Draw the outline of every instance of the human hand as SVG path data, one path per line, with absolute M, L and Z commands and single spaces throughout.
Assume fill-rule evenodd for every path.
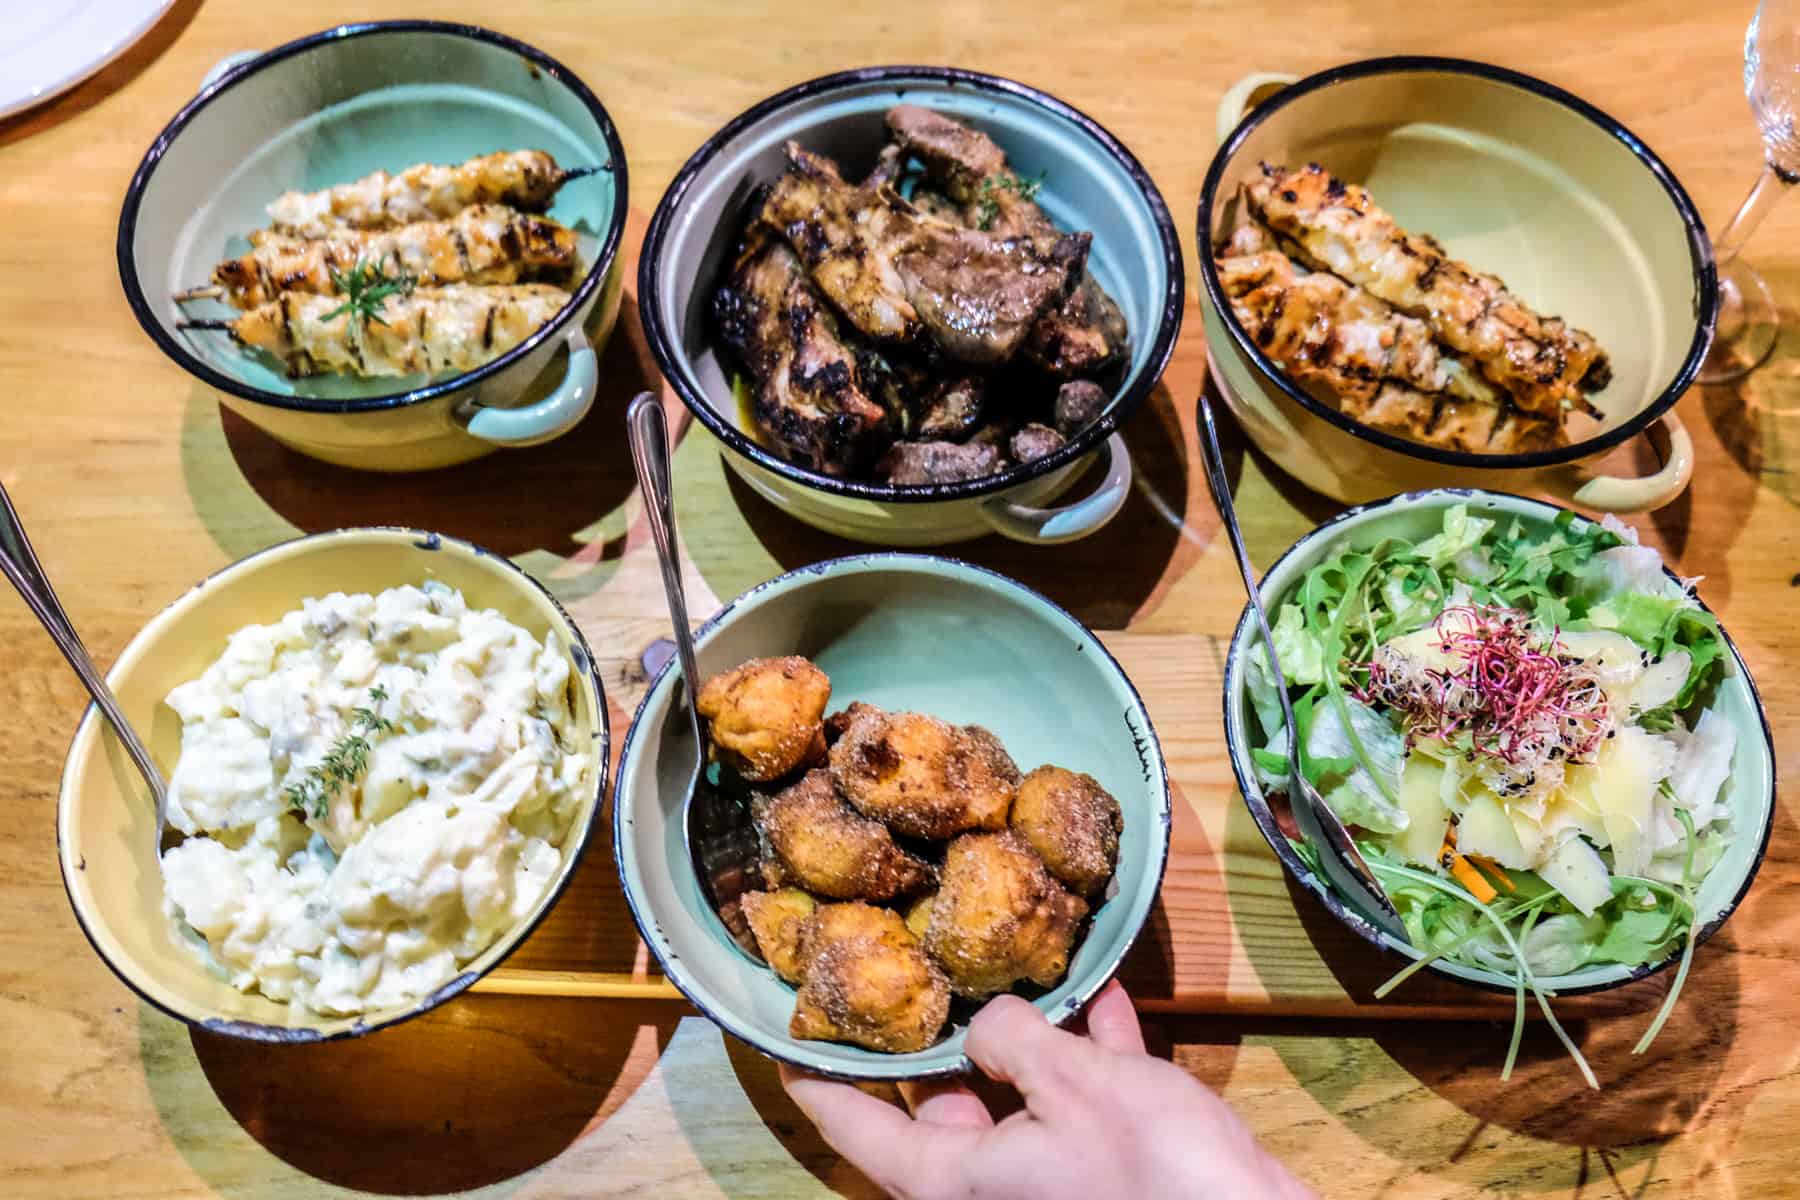
M 1086 1037 L 1052 1027 L 1034 1004 L 1006 994 L 987 1003 L 970 1024 L 965 1052 L 986 1076 L 1013 1085 L 1026 1107 L 996 1123 L 980 1099 L 961 1082 L 900 1085 L 911 1115 L 854 1087 L 781 1067 L 783 1085 L 831 1146 L 886 1190 L 903 1200 L 967 1197 L 976 1200 L 1094 1200 L 1101 1197 L 1218 1197 L 1233 1200 L 1299 1200 L 1312 1194 L 1256 1143 L 1246 1126 L 1221 1099 L 1177 1066 L 1147 1054 L 1135 1009 L 1115 980 L 1088 1006 Z

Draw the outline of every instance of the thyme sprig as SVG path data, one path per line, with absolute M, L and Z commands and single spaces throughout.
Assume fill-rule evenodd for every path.
M 1034 200 L 1047 178 L 1046 172 L 1033 179 L 1025 180 L 1011 174 L 986 176 L 983 180 L 978 192 L 978 228 L 984 231 L 989 229 L 999 214 L 1000 203 L 996 193 L 1000 191 L 1011 191 L 1024 200 Z
M 393 727 L 375 708 L 387 699 L 386 691 L 378 686 L 369 691 L 368 706 L 354 706 L 351 711 L 351 732 L 342 737 L 299 782 L 290 784 L 284 790 L 284 796 L 291 807 L 315 819 L 323 819 L 331 798 L 340 788 L 351 785 L 366 771 L 371 745 L 364 735 L 391 731 Z
M 391 295 L 409 296 L 417 284 L 416 278 L 402 271 L 394 275 L 388 275 L 380 263 L 359 259 L 349 272 L 340 272 L 334 268 L 327 268 L 333 284 L 345 298 L 345 302 L 325 315 L 326 321 L 348 312 L 353 324 L 370 321 L 387 326 L 381 312 L 386 299 Z

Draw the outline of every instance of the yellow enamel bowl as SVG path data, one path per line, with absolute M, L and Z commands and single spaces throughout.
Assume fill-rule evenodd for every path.
M 1265 454 L 1310 488 L 1349 504 L 1431 487 L 1457 486 L 1542 494 L 1589 508 L 1621 512 L 1649 510 L 1670 502 L 1689 484 L 1693 446 L 1672 407 L 1694 379 L 1710 345 L 1718 298 L 1714 262 L 1703 225 L 1690 199 L 1664 163 L 1625 126 L 1576 97 L 1536 78 L 1480 63 L 1438 58 L 1389 58 L 1354 63 L 1307 77 L 1251 75 L 1225 93 L 1218 116 L 1221 144 L 1205 180 L 1198 209 L 1198 244 L 1214 244 L 1237 188 L 1266 162 L 1296 166 L 1316 161 L 1338 176 L 1364 185 L 1404 228 L 1438 237 L 1455 257 L 1501 277 L 1530 305 L 1592 332 L 1612 357 L 1614 381 L 1592 398 L 1604 414 L 1598 429 L 1568 447 L 1532 454 L 1471 454 L 1429 448 L 1358 424 L 1294 385 L 1233 316 L 1210 253 L 1199 255 L 1205 330 L 1214 381 L 1244 430 Z M 1626 440 L 1660 427 L 1664 465 L 1642 479 L 1595 475 L 1592 461 Z
M 571 662 L 571 706 L 578 744 L 591 744 L 596 762 L 592 794 L 585 796 L 561 848 L 562 866 L 539 903 L 521 922 L 432 993 L 414 1003 L 346 1018 L 321 1016 L 235 988 L 206 969 L 164 915 L 161 874 L 153 851 L 154 807 L 146 789 L 98 712 L 90 707 L 78 727 L 65 764 L 59 798 L 57 836 L 63 879 L 77 919 L 96 951 L 131 989 L 160 1010 L 209 1031 L 260 1041 L 306 1042 L 354 1036 L 415 1016 L 458 994 L 510 954 L 558 899 L 588 843 L 606 786 L 610 736 L 605 701 L 586 642 L 569 616 L 541 586 L 502 557 L 466 542 L 418 530 L 369 527 L 298 538 L 252 555 L 201 582 L 155 617 L 126 647 L 107 677 L 123 709 L 167 774 L 178 758 L 182 723 L 162 701 L 173 687 L 198 676 L 220 655 L 230 634 L 249 624 L 274 622 L 307 598 L 333 592 L 374 592 L 433 579 L 460 590 L 472 608 L 491 608 L 539 638 L 555 632 Z

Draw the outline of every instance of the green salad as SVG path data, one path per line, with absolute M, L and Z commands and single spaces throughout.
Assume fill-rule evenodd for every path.
M 1642 965 L 1682 954 L 1675 985 L 1637 1049 L 1646 1050 L 1674 1006 L 1691 961 L 1696 890 L 1734 833 L 1723 792 L 1735 749 L 1735 728 L 1710 702 L 1730 660 L 1716 621 L 1664 572 L 1660 555 L 1615 518 L 1596 525 L 1563 512 L 1548 529 L 1474 515 L 1459 505 L 1446 510 L 1441 531 L 1419 542 L 1392 538 L 1368 549 L 1344 548 L 1308 570 L 1275 614 L 1272 636 L 1291 690 L 1302 769 L 1355 837 L 1422 956 L 1376 993 L 1381 996 L 1432 960 L 1447 959 L 1514 979 L 1518 1018 L 1502 1077 L 1511 1075 L 1530 992 L 1589 1082 L 1598 1086 L 1591 1069 L 1553 1016 L 1542 980 L 1601 964 Z M 1259 780 L 1270 793 L 1286 790 L 1289 736 L 1263 650 L 1249 657 L 1245 682 L 1260 728 L 1252 755 Z M 1315 849 L 1296 840 L 1293 847 L 1317 871 Z

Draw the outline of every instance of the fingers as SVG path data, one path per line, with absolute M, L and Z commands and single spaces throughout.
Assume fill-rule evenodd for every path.
M 979 1129 L 991 1128 L 994 1122 L 985 1104 L 960 1080 L 940 1081 L 903 1081 L 899 1086 L 902 1097 L 917 1121 L 940 1125 L 963 1126 Z
M 1081 1039 L 1054 1028 L 1034 1005 L 1018 996 L 1007 994 L 995 997 L 974 1016 L 964 1046 L 971 1060 L 989 1077 L 1012 1084 L 1030 1103 L 1056 1095 L 1080 1073 L 1079 1061 L 1088 1050 Z
M 1108 982 L 1088 1006 L 1085 1016 L 1088 1035 L 1094 1043 L 1117 1053 L 1142 1054 L 1146 1048 L 1141 1026 L 1133 1004 L 1120 983 L 1116 979 Z
M 909 1196 L 931 1195 L 952 1190 L 941 1186 L 967 1156 L 971 1139 L 979 1134 L 965 1122 L 916 1121 L 901 1110 L 850 1085 L 813 1076 L 783 1064 L 778 1068 L 784 1088 L 803 1113 L 817 1126 L 826 1143 L 890 1194 Z M 933 1115 L 956 1114 L 955 1110 L 939 1109 Z

